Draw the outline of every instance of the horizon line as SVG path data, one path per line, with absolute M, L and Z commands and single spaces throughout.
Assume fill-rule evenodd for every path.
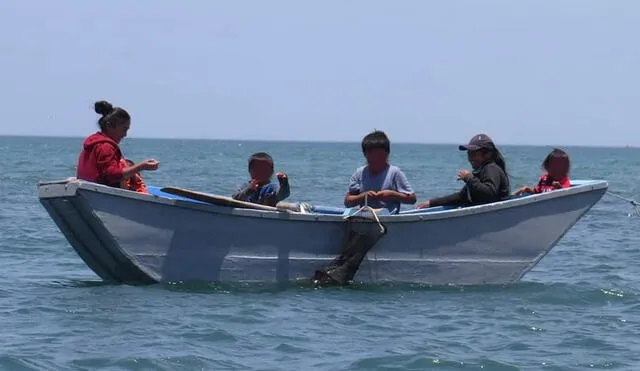
M 128 138 L 130 139 L 153 140 L 174 140 L 197 141 L 228 141 L 251 142 L 299 143 L 340 143 L 349 144 L 360 143 L 360 141 L 340 140 L 285 139 L 252 139 L 230 138 L 202 138 L 180 137 L 151 137 L 137 136 Z M 637 146 L 631 145 L 598 145 L 576 144 L 533 144 L 511 143 L 504 143 L 499 145 L 500 147 L 505 146 L 553 147 L 596 148 L 619 148 L 623 149 L 630 148 L 638 148 Z M 41 135 L 19 134 L 0 134 L 0 138 L 4 137 L 9 138 L 41 138 L 64 139 L 79 139 L 84 138 L 87 136 L 73 135 Z M 401 141 L 391 141 L 391 143 L 398 144 L 425 145 L 448 145 L 457 146 L 463 143 L 443 142 L 423 142 Z

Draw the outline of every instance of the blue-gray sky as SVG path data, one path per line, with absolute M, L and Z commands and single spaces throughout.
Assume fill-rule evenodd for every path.
M 228 1 L 122 0 L 101 2 L 82 0 L 9 0 L 0 2 L 0 134 L 83 136 L 96 129 L 92 101 L 103 98 L 127 109 L 134 119 L 130 137 L 163 137 L 356 141 L 373 128 L 383 129 L 397 142 L 461 142 L 476 132 L 487 132 L 499 143 L 520 144 L 640 145 L 640 0 L 504 1 L 351 0 L 347 1 Z

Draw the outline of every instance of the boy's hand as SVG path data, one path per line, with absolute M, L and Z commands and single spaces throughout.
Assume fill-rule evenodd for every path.
M 249 189 L 254 190 L 252 191 L 257 191 L 260 185 L 259 182 L 254 179 L 251 179 L 249 185 Z
M 385 190 L 377 192 L 377 198 L 380 199 L 389 199 L 394 197 L 395 196 L 395 192 L 390 190 Z
M 464 169 L 458 171 L 458 179 L 461 180 L 465 181 L 469 179 L 472 175 L 472 173 L 468 170 Z
M 287 174 L 280 172 L 279 172 L 275 174 L 277 175 L 276 176 L 278 180 L 287 180 Z
M 361 193 L 362 199 L 363 201 L 365 198 L 365 194 L 367 199 L 376 200 L 379 198 L 378 193 L 378 192 L 373 191 L 369 191 L 365 193 Z
M 553 183 L 552 181 L 552 186 L 556 189 L 561 189 L 562 187 L 562 186 L 558 181 L 554 181 Z
M 150 171 L 156 170 L 158 168 L 159 164 L 159 163 L 157 160 L 153 159 L 147 159 L 140 164 L 140 169 Z
M 534 193 L 534 189 L 531 187 L 527 186 L 523 186 L 516 191 L 515 195 L 518 196 L 527 193 L 533 194 Z

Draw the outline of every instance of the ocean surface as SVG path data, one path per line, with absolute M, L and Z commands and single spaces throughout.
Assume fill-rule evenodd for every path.
M 606 195 L 519 284 L 510 286 L 434 287 L 415 285 L 356 285 L 350 288 L 315 289 L 298 285 L 238 284 L 126 286 L 102 283 L 74 252 L 37 200 L 36 182 L 73 176 L 82 138 L 38 138 L 0 137 L 0 330 L 0 370 L 429 370 L 582 370 L 589 369 L 640 370 L 640 219 L 629 204 Z M 158 171 L 143 173 L 147 184 L 179 186 L 228 195 L 247 178 L 247 159 L 254 151 L 268 151 L 274 156 L 277 170 L 288 172 L 292 186 L 291 200 L 340 205 L 352 171 L 363 162 L 359 143 L 308 143 L 129 139 L 122 145 L 126 156 L 136 161 L 152 157 L 162 162 Z M 458 189 L 456 170 L 467 166 L 465 156 L 453 145 L 392 144 L 392 163 L 403 169 L 421 200 Z M 610 190 L 630 198 L 640 199 L 640 149 L 566 148 L 571 154 L 573 179 L 598 178 L 609 180 Z M 514 187 L 535 182 L 540 173 L 540 163 L 551 147 L 503 147 Z

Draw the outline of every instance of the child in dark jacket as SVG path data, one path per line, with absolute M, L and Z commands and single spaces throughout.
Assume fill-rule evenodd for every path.
M 542 193 L 564 188 L 568 188 L 572 185 L 568 176 L 570 169 L 570 160 L 568 154 L 563 150 L 555 148 L 547 156 L 543 162 L 541 167 L 546 171 L 539 179 L 537 185 L 533 187 L 529 186 L 521 187 L 516 193 L 516 195 L 527 194 L 535 194 Z
M 504 158 L 490 137 L 485 134 L 478 134 L 472 138 L 468 145 L 459 145 L 459 150 L 467 152 L 469 162 L 472 166 L 473 171 L 463 170 L 458 171 L 458 179 L 466 183 L 460 191 L 446 196 L 434 198 L 419 204 L 418 209 L 440 206 L 449 206 L 464 207 L 491 203 L 501 201 L 508 198 L 510 194 L 510 185 Z
M 289 197 L 290 193 L 290 188 L 287 175 L 279 172 L 276 175 L 279 184 L 275 184 L 270 181 L 274 173 L 274 163 L 272 158 L 268 153 L 260 152 L 252 155 L 249 159 L 248 164 L 248 168 L 251 178 L 249 182 L 239 188 L 231 197 L 236 200 L 260 204 L 270 206 L 276 206 L 277 203 Z

